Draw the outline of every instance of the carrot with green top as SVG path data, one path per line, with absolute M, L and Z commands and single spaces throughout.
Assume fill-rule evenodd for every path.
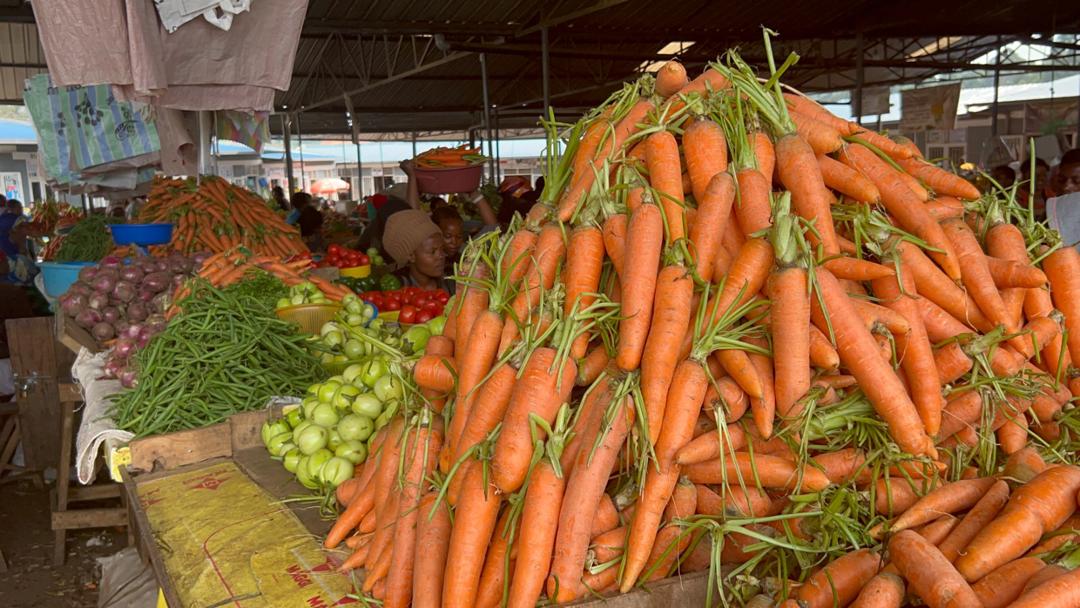
M 735 184 L 730 174 L 725 172 L 718 172 L 711 178 L 698 201 L 698 210 L 695 222 L 691 225 L 689 233 L 695 272 L 706 283 L 714 278 L 715 258 L 722 248 L 721 237 L 731 216 L 731 211 L 735 196 Z
M 679 351 L 690 324 L 693 290 L 693 282 L 687 268 L 679 263 L 663 267 L 657 278 L 651 324 L 641 361 L 641 388 L 649 429 L 650 442 L 655 443 L 659 437 L 672 378 L 678 365 Z
M 710 182 L 717 174 L 726 171 L 728 163 L 726 138 L 723 130 L 719 124 L 707 118 L 693 120 L 683 131 L 682 144 L 686 162 L 686 169 L 692 184 L 694 197 L 700 207 Z
M 659 208 L 652 204 L 644 204 L 632 214 L 627 228 L 626 251 L 622 280 L 622 317 L 619 324 L 619 335 L 616 353 L 616 364 L 624 371 L 635 371 L 639 366 L 651 323 L 652 310 L 660 255 L 663 244 L 663 222 Z
M 830 562 L 809 577 L 805 583 L 797 589 L 795 596 L 803 608 L 829 608 L 835 605 L 845 606 L 854 600 L 862 589 L 877 573 L 881 566 L 881 556 L 865 548 L 850 552 Z
M 680 161 L 679 147 L 674 135 L 667 131 L 659 131 L 649 136 L 645 141 L 646 149 L 646 164 L 649 174 L 650 185 L 659 199 L 659 203 L 664 213 L 667 229 L 667 241 L 669 245 L 686 236 L 686 224 L 684 208 L 685 202 L 682 179 L 682 169 Z
M 912 530 L 905 530 L 892 537 L 888 545 L 890 559 L 910 585 L 910 591 L 917 595 L 931 608 L 981 608 L 981 603 L 968 583 L 938 549 Z

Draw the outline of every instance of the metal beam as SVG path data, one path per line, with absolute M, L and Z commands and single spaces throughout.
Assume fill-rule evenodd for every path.
M 599 0 L 591 5 L 586 7 L 547 19 L 541 19 L 539 23 L 519 30 L 513 35 L 516 37 L 522 37 L 534 33 L 542 31 L 544 29 L 557 26 L 606 9 L 623 4 L 629 0 Z
M 466 51 L 453 53 L 423 65 L 394 75 L 379 81 L 375 81 L 361 87 L 344 92 L 346 96 L 352 97 L 385 85 L 414 76 L 430 69 L 456 61 L 473 53 Z M 336 93 L 333 97 L 300 107 L 301 111 L 308 111 L 328 105 L 339 98 Z

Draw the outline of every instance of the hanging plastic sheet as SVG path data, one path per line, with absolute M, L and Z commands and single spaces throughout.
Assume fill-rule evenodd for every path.
M 220 111 L 215 113 L 215 134 L 218 138 L 243 144 L 254 150 L 257 154 L 261 154 L 265 142 L 270 141 L 269 120 L 269 113 L 265 112 L 250 113 L 235 111 Z

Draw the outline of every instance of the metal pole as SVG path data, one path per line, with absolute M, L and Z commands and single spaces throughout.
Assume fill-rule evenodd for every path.
M 550 103 L 549 80 L 550 77 L 549 58 L 549 34 L 547 26 L 541 28 L 542 82 L 543 109 L 542 113 L 545 118 L 548 114 Z
M 998 134 L 999 87 L 1000 79 L 1001 49 L 1001 37 L 997 37 L 997 50 L 995 54 L 994 74 L 993 85 L 994 90 L 993 101 L 991 111 L 991 136 L 995 138 Z
M 305 190 L 306 171 L 304 161 L 304 155 L 302 147 L 303 145 L 303 139 L 301 119 L 301 113 L 296 113 L 296 118 L 298 141 L 301 174 L 300 179 L 301 190 Z
M 417 154 L 417 139 L 416 134 L 414 131 L 411 135 L 412 155 L 414 159 Z
M 284 138 L 284 158 L 287 186 L 287 190 L 290 196 L 296 189 L 295 178 L 293 169 L 291 147 L 291 120 L 288 114 L 282 114 L 282 127 Z
M 499 140 L 500 142 L 499 123 L 499 113 L 497 107 L 494 112 L 494 133 L 492 141 L 492 145 L 494 149 L 495 165 L 496 169 L 495 176 L 495 180 L 500 183 L 501 179 L 501 162 Z
M 864 53 L 865 53 L 862 29 L 861 26 L 856 33 L 856 64 L 855 87 L 853 102 L 853 111 L 856 122 L 861 124 L 861 120 L 863 112 L 864 62 Z
M 357 185 L 358 200 L 362 200 L 364 197 L 364 191 L 362 167 L 361 146 L 358 139 L 355 139 L 355 144 L 357 160 L 357 177 L 358 187 Z
M 486 53 L 479 53 L 479 59 L 481 71 L 482 91 L 483 115 L 483 123 L 486 133 L 486 138 L 489 143 L 489 174 L 492 181 L 496 180 L 496 167 L 494 157 L 494 150 L 491 143 L 492 138 L 491 123 L 489 112 L 490 106 L 489 100 L 488 79 L 486 63 Z
M 212 171 L 211 146 L 211 115 L 209 111 L 200 111 L 197 115 L 197 120 L 199 132 L 199 144 L 197 170 L 199 175 L 210 175 Z

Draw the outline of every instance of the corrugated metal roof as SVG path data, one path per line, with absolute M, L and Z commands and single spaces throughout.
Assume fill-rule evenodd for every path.
M 22 103 L 22 94 L 24 81 L 34 75 L 46 71 L 44 54 L 39 42 L 36 27 L 33 23 L 0 23 L 0 104 L 11 103 Z

